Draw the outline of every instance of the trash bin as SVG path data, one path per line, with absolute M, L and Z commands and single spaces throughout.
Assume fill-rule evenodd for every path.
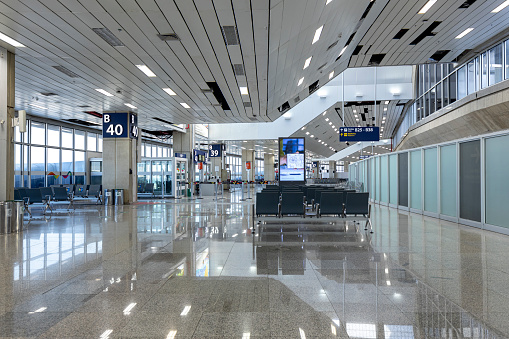
M 104 192 L 104 204 L 110 206 L 110 205 L 114 205 L 114 189 L 105 189 Z
M 122 189 L 115 189 L 115 205 L 123 205 L 124 203 L 124 190 Z
M 21 201 L 8 201 L 6 202 L 0 202 L 0 234 L 4 234 L 17 233 L 22 231 L 24 227 L 24 203 Z
M 191 193 L 191 189 L 189 188 L 187 188 L 187 197 L 191 197 L 192 196 Z

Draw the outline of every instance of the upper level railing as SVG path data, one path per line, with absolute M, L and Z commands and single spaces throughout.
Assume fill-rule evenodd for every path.
M 498 83 L 509 78 L 509 39 L 485 51 L 456 69 L 416 99 L 413 105 L 408 109 L 402 122 L 394 136 L 393 144 L 398 145 L 408 132 L 411 126 L 422 119 L 431 115 L 439 110 L 468 95 Z

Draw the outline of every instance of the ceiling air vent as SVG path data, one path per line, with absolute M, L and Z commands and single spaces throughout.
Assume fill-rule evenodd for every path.
M 326 63 L 322 65 L 316 70 L 319 71 L 324 68 L 327 64 L 328 63 Z
M 386 54 L 373 54 L 370 59 L 368 66 L 379 66 Z
M 327 51 L 328 51 L 333 48 L 338 44 L 339 40 L 336 41 L 330 45 L 328 46 Z
M 212 93 L 216 99 L 219 104 L 220 102 L 222 110 L 230 110 L 230 108 L 223 94 L 216 82 L 207 82 L 207 84 L 212 91 Z
M 163 41 L 180 41 L 180 37 L 176 34 L 174 33 L 171 33 L 167 34 L 158 34 L 157 36 Z
M 433 30 L 439 26 L 441 22 L 435 21 L 422 33 L 413 41 L 409 44 L 412 45 L 416 45 L 420 42 L 426 37 L 430 37 L 435 36 L 435 33 L 433 33 Z
M 464 9 L 469 8 L 472 4 L 476 2 L 476 0 L 468 0 L 464 2 L 459 8 L 460 9 Z
M 42 92 L 41 95 L 46 96 L 57 96 L 57 94 L 52 92 Z
M 222 31 L 225 42 L 227 46 L 234 45 L 239 45 L 239 40 L 237 30 L 235 26 L 222 26 Z
M 309 86 L 309 94 L 311 94 L 316 91 L 319 87 L 319 81 L 317 81 L 315 82 Z
M 394 39 L 401 39 L 409 30 L 410 29 L 406 29 L 404 28 L 400 30 L 393 38 Z
M 92 28 L 93 31 L 106 42 L 112 46 L 115 47 L 121 47 L 125 45 L 107 28 Z
M 298 103 L 300 100 L 300 96 L 298 96 L 294 98 L 294 103 Z
M 233 64 L 233 66 L 234 72 L 236 76 L 241 76 L 245 75 L 245 70 L 243 64 Z
M 55 69 L 59 71 L 72 78 L 78 78 L 81 77 L 77 74 L 71 71 L 65 67 L 63 66 L 51 66 Z
M 436 52 L 429 58 L 433 61 L 438 62 L 442 60 L 450 51 L 451 50 L 440 50 Z
M 245 108 L 251 108 L 252 107 L 252 103 L 250 102 L 243 102 Z

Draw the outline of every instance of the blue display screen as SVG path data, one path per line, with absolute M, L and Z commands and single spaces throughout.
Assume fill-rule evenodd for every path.
M 280 181 L 305 181 L 305 142 L 304 138 L 279 138 L 279 169 Z

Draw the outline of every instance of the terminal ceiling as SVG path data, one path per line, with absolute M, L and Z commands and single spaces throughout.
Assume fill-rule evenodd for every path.
M 162 130 L 165 123 L 223 123 L 272 121 L 282 115 L 278 109 L 287 101 L 292 107 L 309 95 L 308 87 L 317 81 L 320 86 L 328 82 L 332 71 L 336 75 L 347 67 L 430 63 L 432 56 L 442 62 L 450 62 L 504 31 L 509 25 L 508 7 L 499 13 L 491 13 L 503 0 L 439 0 L 424 14 L 417 14 L 428 0 L 411 1 L 401 0 L 150 0 L 0 0 L 0 31 L 27 47 L 17 48 L 1 43 L 16 54 L 16 109 L 25 109 L 31 114 L 59 119 L 73 119 L 101 122 L 83 111 L 129 111 L 125 104 L 133 105 L 140 116 L 140 126 L 147 130 Z M 388 119 L 384 133 L 389 137 L 399 117 L 394 113 Z M 157 76 L 149 77 L 135 65 L 146 65 Z M 454 38 L 470 26 L 475 29 L 460 40 Z M 323 25 L 319 40 L 312 44 L 316 31 Z M 114 95 L 109 97 L 95 90 L 102 89 Z M 170 88 L 176 95 L 167 94 L 162 88 Z M 241 94 L 241 87 L 247 87 L 247 94 Z M 302 69 L 311 56 L 309 67 Z M 218 91 L 224 98 L 218 100 Z

